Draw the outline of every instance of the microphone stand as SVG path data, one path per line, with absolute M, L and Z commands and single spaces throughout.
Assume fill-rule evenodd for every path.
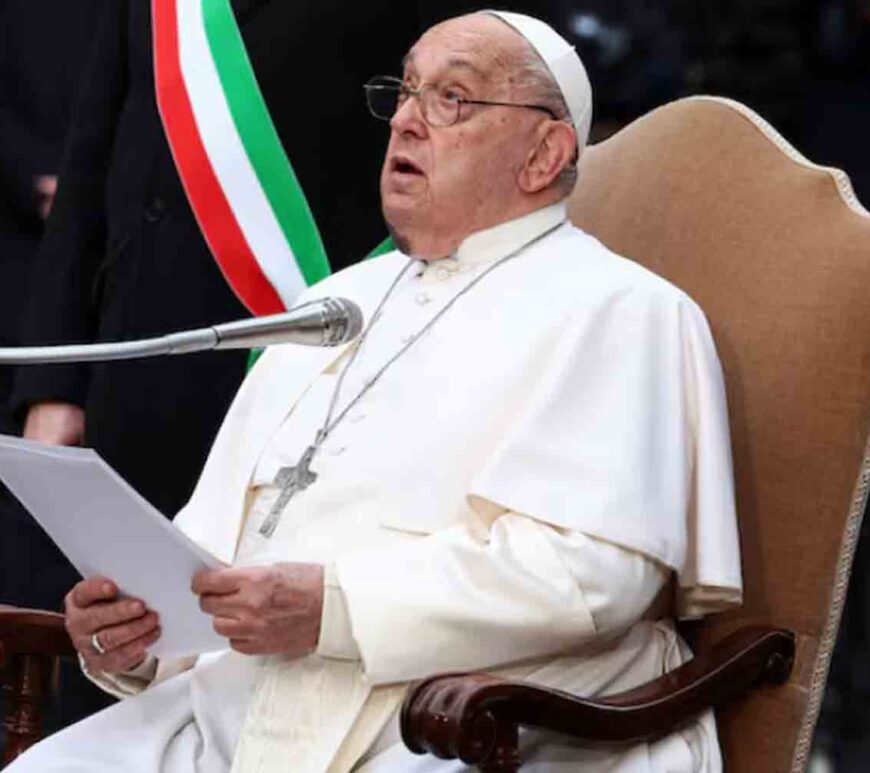
M 361 331 L 363 315 L 355 304 L 343 298 L 324 298 L 306 304 L 284 313 L 216 325 L 209 327 L 127 342 L 49 346 L 0 348 L 0 364 L 16 364 L 79 363 L 123 360 L 215 350 L 248 349 L 289 342 L 311 346 L 336 346 L 351 340 Z

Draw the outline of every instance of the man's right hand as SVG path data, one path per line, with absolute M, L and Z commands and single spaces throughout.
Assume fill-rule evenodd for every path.
M 143 662 L 148 653 L 148 649 L 160 636 L 159 620 L 156 613 L 148 609 L 142 600 L 129 598 L 119 598 L 117 586 L 107 578 L 93 577 L 78 583 L 65 597 L 66 628 L 76 649 L 83 658 L 89 670 L 93 672 L 120 673 L 134 668 Z M 94 646 L 95 635 L 99 648 Z
M 23 432 L 24 438 L 54 445 L 73 446 L 81 444 L 84 438 L 85 424 L 85 414 L 83 409 L 77 405 L 59 402 L 41 402 L 33 405 L 28 411 Z

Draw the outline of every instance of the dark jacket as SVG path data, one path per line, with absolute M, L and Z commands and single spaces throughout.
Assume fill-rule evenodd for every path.
M 4 0 L 0 5 L 0 346 L 15 344 L 19 339 L 19 322 L 25 303 L 30 268 L 43 228 L 35 182 L 37 175 L 56 175 L 76 84 L 96 16 L 97 0 L 82 0 L 73 5 L 49 0 Z M 5 405 L 12 370 L 5 366 L 0 368 L 0 429 L 9 430 Z
M 60 187 L 38 258 L 26 338 L 32 342 L 127 340 L 244 317 L 248 314 L 228 288 L 202 238 L 180 184 L 160 122 L 154 94 L 149 3 L 138 0 L 106 0 L 63 163 Z M 279 0 L 235 0 L 234 7 L 259 82 L 283 143 L 318 222 L 333 268 L 341 268 L 361 258 L 386 235 L 378 205 L 378 172 L 387 136 L 387 128 L 367 115 L 362 85 L 370 74 L 397 71 L 402 54 L 416 34 L 419 22 L 414 4 L 347 3 L 342 0 L 296 3 Z M 20 412 L 35 401 L 60 400 L 86 406 L 86 441 L 165 514 L 176 511 L 189 495 L 219 423 L 243 376 L 246 356 L 236 353 L 213 353 L 174 358 L 84 366 L 29 367 L 20 371 L 13 396 Z

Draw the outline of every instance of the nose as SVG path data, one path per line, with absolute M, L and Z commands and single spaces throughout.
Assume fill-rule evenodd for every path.
M 425 136 L 427 129 L 427 125 L 423 117 L 420 101 L 418 95 L 411 95 L 397 109 L 390 121 L 390 126 L 393 131 L 400 134 L 412 134 L 420 137 Z

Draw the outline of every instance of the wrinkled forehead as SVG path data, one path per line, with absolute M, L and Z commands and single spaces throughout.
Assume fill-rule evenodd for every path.
M 403 59 L 404 74 L 428 81 L 440 80 L 446 76 L 461 75 L 465 78 L 482 83 L 503 82 L 509 80 L 512 72 L 522 54 L 524 43 L 522 37 L 496 18 L 482 14 L 473 14 L 444 22 L 429 29 L 410 50 Z

